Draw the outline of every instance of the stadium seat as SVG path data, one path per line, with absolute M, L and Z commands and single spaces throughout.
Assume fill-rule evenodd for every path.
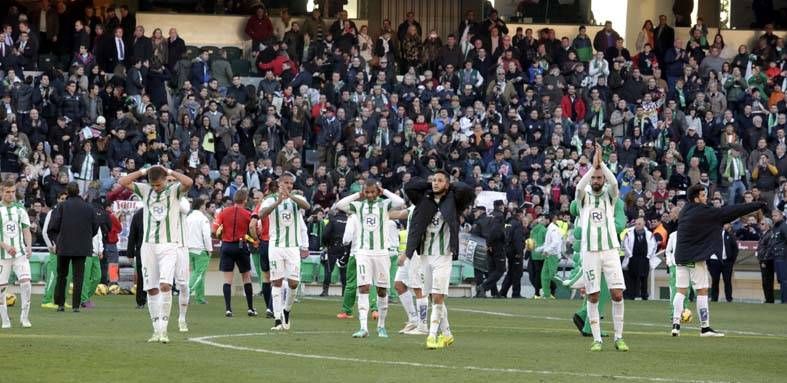
M 243 59 L 231 59 L 230 63 L 233 73 L 234 74 L 243 77 L 249 76 L 251 67 L 251 63 L 247 60 Z
M 306 165 L 316 166 L 318 164 L 319 160 L 318 154 L 316 150 L 311 149 L 305 151 L 305 161 Z
M 65 70 L 69 69 L 73 61 L 73 56 L 69 54 L 65 54 L 59 57 L 59 61 L 62 66 Z
M 205 46 L 201 46 L 200 49 L 207 49 L 211 54 L 215 54 L 218 53 L 219 48 L 217 46 L 207 45 L 203 45 Z
M 38 69 L 42 71 L 47 71 L 53 68 L 56 64 L 57 60 L 56 56 L 49 54 L 41 54 L 38 59 Z
M 48 256 L 48 252 L 34 252 L 29 260 L 31 273 L 31 279 L 32 283 L 34 283 L 42 281 L 44 276 L 44 264 Z
M 227 59 L 230 60 L 234 60 L 241 59 L 243 51 L 240 48 L 232 46 L 222 47 L 227 53 Z
M 186 46 L 186 52 L 187 56 L 189 59 L 193 59 L 196 58 L 199 53 L 199 47 L 193 46 Z
M 463 281 L 470 281 L 474 280 L 475 276 L 475 272 L 473 267 L 472 266 L 467 264 L 463 264 L 462 266 L 461 273 L 462 277 L 461 277 Z
M 301 282 L 306 283 L 313 283 L 316 279 L 316 273 L 320 270 L 320 266 L 319 261 L 315 261 L 307 258 L 301 262 Z
M 462 270 L 464 266 L 463 264 L 458 261 L 453 261 L 452 266 L 452 270 L 449 282 L 450 285 L 457 285 L 461 283 L 462 281 Z

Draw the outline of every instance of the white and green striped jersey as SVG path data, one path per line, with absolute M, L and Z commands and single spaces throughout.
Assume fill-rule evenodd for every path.
M 580 202 L 580 221 L 582 228 L 582 238 L 581 249 L 584 251 L 603 251 L 617 249 L 620 247 L 619 241 L 616 230 L 614 215 L 615 201 L 610 194 L 606 186 L 597 196 L 591 191 L 586 192 Z
M 269 246 L 272 248 L 308 248 L 308 234 L 306 225 L 303 216 L 302 210 L 292 199 L 288 198 L 282 202 L 272 210 L 269 216 Z M 278 194 L 272 194 L 262 201 L 262 209 L 270 208 L 276 204 Z
M 391 207 L 391 200 L 379 198 L 373 201 L 366 200 L 360 201 L 355 201 L 350 203 L 350 212 L 357 214 L 361 225 L 357 234 L 358 250 L 364 251 L 387 251 L 390 246 L 388 236 L 385 229 L 389 220 L 388 214 Z
M 133 183 L 133 193 L 139 197 L 143 204 L 143 225 L 144 229 L 143 242 L 153 244 L 174 244 L 183 245 L 183 239 L 181 209 L 179 200 L 181 196 L 180 183 L 176 182 L 168 185 L 159 193 L 154 190 L 149 184 L 141 183 Z
M 428 225 L 424 235 L 423 248 L 419 253 L 429 256 L 443 256 L 450 255 L 450 233 L 449 228 L 442 216 L 440 210 L 438 209 Z
M 28 214 L 22 205 L 18 203 L 13 203 L 10 205 L 0 204 L 0 234 L 0 241 L 12 247 L 16 250 L 15 257 L 26 256 L 24 253 L 24 247 L 23 230 L 30 227 L 30 222 Z M 0 249 L 0 259 L 9 259 L 14 257 L 7 253 L 6 249 Z

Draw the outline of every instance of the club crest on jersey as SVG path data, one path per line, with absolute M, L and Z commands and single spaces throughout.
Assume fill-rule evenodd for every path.
M 367 230 L 372 231 L 378 229 L 379 225 L 378 217 L 377 217 L 373 215 L 369 215 L 369 216 L 364 217 L 364 226 L 365 226 Z
M 600 209 L 595 208 L 590 210 L 589 216 L 593 223 L 598 224 L 599 224 L 603 223 L 604 219 L 604 214 L 602 210 Z

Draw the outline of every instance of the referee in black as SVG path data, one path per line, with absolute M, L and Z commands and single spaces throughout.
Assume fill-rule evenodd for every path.
M 225 301 L 225 317 L 232 317 L 231 300 L 231 287 L 235 265 L 242 276 L 244 291 L 248 307 L 247 316 L 254 317 L 258 315 L 253 305 L 253 291 L 251 273 L 250 244 L 246 241 L 247 236 L 256 239 L 256 232 L 257 216 L 252 214 L 246 207 L 248 192 L 247 188 L 236 191 L 233 200 L 233 206 L 225 208 L 219 213 L 213 225 L 213 232 L 218 234 L 221 240 L 219 269 L 224 273 L 223 293 Z

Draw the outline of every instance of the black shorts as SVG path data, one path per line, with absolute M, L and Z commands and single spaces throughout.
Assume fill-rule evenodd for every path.
M 261 241 L 259 249 L 260 261 L 260 267 L 263 272 L 270 272 L 269 255 L 269 241 Z
M 220 249 L 220 257 L 219 270 L 223 272 L 233 272 L 236 264 L 237 264 L 239 273 L 245 273 L 251 271 L 251 266 L 250 253 L 245 245 L 238 243 L 222 243 Z

